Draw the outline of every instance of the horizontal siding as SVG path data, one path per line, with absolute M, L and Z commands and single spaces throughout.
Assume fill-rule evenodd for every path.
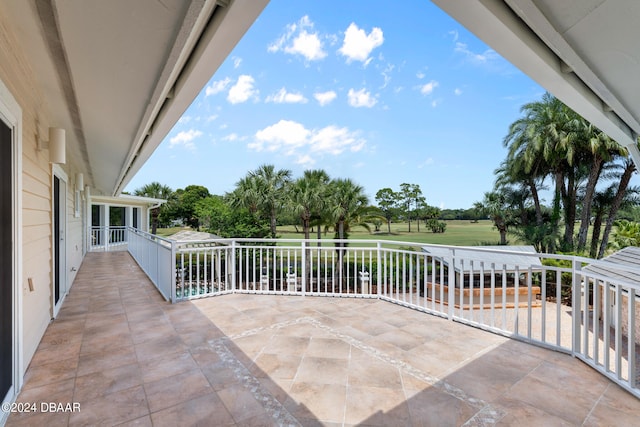
M 22 308 L 23 326 L 23 355 L 25 366 L 28 365 L 51 319 L 52 271 L 52 229 L 51 196 L 52 168 L 48 161 L 49 150 L 38 150 L 37 139 L 48 140 L 48 128 L 55 125 L 47 108 L 48 104 L 40 88 L 40 81 L 34 68 L 27 60 L 20 43 L 15 36 L 17 32 L 10 21 L 4 16 L 0 6 L 0 78 L 16 100 L 22 109 L 22 226 L 23 304 Z M 74 169 L 70 166 L 62 166 L 69 177 L 69 192 L 66 203 L 68 211 L 67 234 L 65 241 L 67 246 L 67 266 L 78 268 L 82 258 L 82 218 L 73 217 L 74 199 Z M 34 291 L 29 290 L 28 283 L 30 277 L 33 283 Z M 71 281 L 76 276 L 74 271 L 69 277 Z

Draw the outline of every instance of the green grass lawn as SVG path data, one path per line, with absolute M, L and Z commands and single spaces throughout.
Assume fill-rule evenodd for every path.
M 391 223 L 391 234 L 388 233 L 386 223 L 382 226 L 379 232 L 370 232 L 362 227 L 357 227 L 350 232 L 349 239 L 385 240 L 422 243 L 430 243 L 448 245 L 473 246 L 484 244 L 499 244 L 499 233 L 493 226 L 491 221 L 485 220 L 475 223 L 459 220 L 446 221 L 447 227 L 445 233 L 432 233 L 421 223 L 419 233 L 415 221 L 411 225 L 411 232 L 408 231 L 408 223 Z M 298 226 L 298 233 L 293 226 L 278 227 L 278 237 L 283 238 L 289 238 L 296 239 L 303 238 L 302 228 Z M 331 231 L 322 237 L 329 239 L 334 238 L 334 233 Z M 316 238 L 315 229 L 310 238 Z

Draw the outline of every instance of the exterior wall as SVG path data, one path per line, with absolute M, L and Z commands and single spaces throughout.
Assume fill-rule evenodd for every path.
M 70 287 L 74 280 L 82 262 L 84 256 L 83 247 L 83 225 L 84 223 L 81 208 L 77 217 L 75 213 L 76 181 L 76 174 L 72 173 L 67 177 L 69 178 L 67 192 L 67 238 L 69 242 L 67 246 L 67 271 L 68 287 Z M 82 193 L 80 193 L 80 209 L 82 206 Z
M 48 128 L 55 126 L 47 109 L 47 102 L 39 88 L 39 81 L 33 67 L 28 63 L 15 34 L 11 21 L 4 16 L 0 7 L 0 78 L 22 109 L 22 242 L 22 309 L 23 350 L 24 370 L 27 367 L 52 317 L 52 166 L 48 163 L 49 150 L 38 151 L 37 144 L 38 135 L 44 140 L 48 139 Z M 73 218 L 73 199 L 67 197 L 67 209 L 71 216 L 67 221 L 67 265 L 78 267 L 82 259 L 82 218 Z M 61 165 L 69 177 L 68 187 L 73 189 L 75 172 L 69 166 Z M 69 285 L 76 274 L 68 274 Z M 28 279 L 33 282 L 33 291 L 29 290 Z

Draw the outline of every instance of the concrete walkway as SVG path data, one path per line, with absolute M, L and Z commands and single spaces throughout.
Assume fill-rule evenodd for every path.
M 50 324 L 28 370 L 19 402 L 78 404 L 80 409 L 71 412 L 11 414 L 7 426 L 33 425 L 244 426 L 293 425 L 362 426 L 535 425 L 635 425 L 640 417 L 640 401 L 579 361 L 569 356 L 522 343 L 382 301 L 361 299 L 248 295 L 228 295 L 172 305 L 164 300 L 126 252 L 88 254 L 57 319 Z

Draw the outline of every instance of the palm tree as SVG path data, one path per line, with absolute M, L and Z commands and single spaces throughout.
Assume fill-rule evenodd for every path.
M 167 186 L 154 181 L 154 182 L 145 185 L 135 190 L 134 195 L 139 196 L 168 200 L 172 195 L 174 190 Z M 152 234 L 156 234 L 158 225 L 159 223 L 160 207 L 156 207 L 151 210 L 152 226 Z
M 589 256 L 592 258 L 596 258 L 598 250 L 598 245 L 600 241 L 600 234 L 602 230 L 602 223 L 605 217 L 607 211 L 610 207 L 615 197 L 615 184 L 611 184 L 609 187 L 601 191 L 597 191 L 594 195 L 592 205 L 593 223 L 592 236 L 591 238 Z
M 308 240 L 310 237 L 311 220 L 315 218 L 322 218 L 322 214 L 326 200 L 326 190 L 324 182 L 328 180 L 328 174 L 322 170 L 307 170 L 302 177 L 294 181 L 288 186 L 287 197 L 287 206 L 295 215 L 299 217 L 302 223 L 304 238 Z M 310 280 L 312 276 L 311 265 L 311 252 L 308 245 L 305 251 L 305 262 L 306 276 Z M 320 238 L 320 230 L 318 233 Z
M 262 184 L 258 179 L 250 174 L 241 179 L 235 184 L 236 188 L 229 194 L 227 196 L 231 206 L 235 208 L 247 208 L 252 215 L 257 216 L 259 213 L 259 207 L 261 206 L 263 199 L 263 189 L 261 188 Z
M 328 188 L 330 181 L 329 175 L 323 170 L 308 170 L 304 172 L 304 177 L 310 180 L 317 187 L 316 190 L 322 196 L 322 203 L 316 205 L 311 218 L 311 225 L 316 225 L 317 243 L 317 247 L 321 246 L 320 240 L 322 236 L 322 228 L 331 224 L 330 214 L 327 210 L 328 205 L 326 202 L 328 195 Z
M 633 161 L 630 157 L 626 157 L 624 164 L 624 170 L 620 178 L 617 190 L 610 208 L 598 254 L 598 258 L 603 258 L 608 242 L 608 238 L 616 218 L 618 211 L 622 205 L 627 193 L 628 186 L 633 173 L 636 169 Z
M 508 147 L 509 151 L 506 163 L 522 162 L 518 165 L 510 165 L 511 172 L 521 171 L 536 179 L 543 179 L 548 176 L 553 178 L 555 185 L 552 222 L 556 228 L 560 220 L 562 196 L 566 193 L 564 183 L 566 168 L 567 151 L 566 149 L 568 113 L 569 109 L 556 98 L 548 93 L 544 93 L 542 100 L 522 105 L 521 110 L 524 116 L 512 123 L 507 135 L 504 140 L 504 145 Z M 537 221 L 541 221 L 541 210 L 537 210 Z
M 324 181 L 328 181 L 328 175 L 322 170 L 307 170 L 302 177 L 297 179 L 289 186 L 287 194 L 287 205 L 301 220 L 305 239 L 309 239 L 311 222 L 312 218 L 320 218 L 326 201 Z
M 290 183 L 291 177 L 291 171 L 286 169 L 276 170 L 274 165 L 262 165 L 249 175 L 257 181 L 256 186 L 257 190 L 262 193 L 259 196 L 261 208 L 267 212 L 270 219 L 270 230 L 272 239 L 276 237 L 276 231 L 277 221 L 276 217 L 278 211 L 284 203 L 285 192 L 286 186 Z
M 511 153 L 507 160 L 503 161 L 498 169 L 495 170 L 496 178 L 496 187 L 503 187 L 517 184 L 525 187 L 528 191 L 533 202 L 535 213 L 536 223 L 539 227 L 543 222 L 542 208 L 539 195 L 539 190 L 544 190 L 547 188 L 543 184 L 544 177 L 540 174 L 539 170 L 535 172 L 527 171 L 527 167 L 524 160 L 524 156 L 517 155 L 513 158 Z M 537 162 L 535 166 L 537 168 L 541 167 L 541 162 Z
M 337 179 L 330 182 L 330 195 L 328 209 L 336 225 L 337 234 L 339 239 L 345 239 L 345 223 L 348 223 L 350 219 L 355 218 L 368 204 L 368 199 L 364 192 L 364 188 L 349 179 Z
M 506 237 L 510 223 L 512 222 L 512 216 L 506 196 L 503 192 L 497 191 L 486 192 L 482 202 L 476 202 L 474 205 L 474 209 L 478 212 L 489 217 L 493 222 L 500 234 L 500 245 L 506 245 L 507 243 Z
M 612 234 L 612 240 L 611 246 L 616 249 L 621 249 L 630 246 L 640 246 L 640 223 L 628 221 L 629 220 L 617 220 L 615 223 L 616 229 Z
M 625 149 L 605 134 L 593 126 L 589 122 L 585 126 L 584 146 L 582 149 L 587 161 L 590 163 L 589 173 L 582 205 L 581 222 L 578 234 L 577 245 L 577 250 L 582 251 L 586 245 L 588 232 L 591 216 L 591 207 L 598 182 L 607 162 L 625 155 Z

